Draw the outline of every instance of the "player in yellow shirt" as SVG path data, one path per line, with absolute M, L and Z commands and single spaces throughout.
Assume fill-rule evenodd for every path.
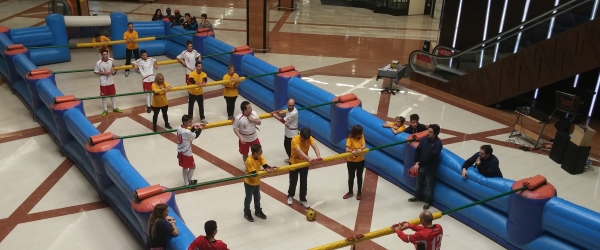
M 235 117 L 233 117 L 235 107 L 235 103 L 238 96 L 238 87 L 241 82 L 237 81 L 239 78 L 238 74 L 234 72 L 234 66 L 230 65 L 228 68 L 228 73 L 223 76 L 223 80 L 231 80 L 235 82 L 224 84 L 224 90 L 223 94 L 226 101 L 227 107 L 227 111 L 228 119 L 231 120 Z
M 198 102 L 199 109 L 200 119 L 203 124 L 207 124 L 208 123 L 205 119 L 203 101 L 203 91 L 202 87 L 206 85 L 207 81 L 207 77 L 206 73 L 202 72 L 202 63 L 197 61 L 195 65 L 196 69 L 194 71 L 190 72 L 189 77 L 188 86 L 193 84 L 199 86 L 198 88 L 188 89 L 189 96 L 188 97 L 188 115 L 193 117 L 194 102 Z
M 130 65 L 131 63 L 131 55 L 132 53 L 137 61 L 140 57 L 140 53 L 138 48 L 138 44 L 135 40 L 139 38 L 138 33 L 133 28 L 133 23 L 129 22 L 128 25 L 128 30 L 124 32 L 123 39 L 127 41 L 126 44 L 126 60 L 125 65 Z M 129 74 L 129 69 L 125 69 L 125 76 L 127 77 Z
M 168 113 L 167 115 L 168 107 L 168 101 L 166 96 L 166 92 L 162 93 L 154 93 L 152 100 L 153 120 L 153 131 L 156 132 L 157 130 L 157 120 L 159 112 L 162 111 L 163 119 L 165 123 L 165 129 L 172 129 L 168 121 Z M 155 78 L 155 80 L 152 84 L 152 90 L 155 91 L 160 90 L 167 91 L 171 89 L 169 83 L 164 80 L 164 76 L 162 73 L 158 73 Z
M 253 222 L 254 220 L 251 213 L 250 206 L 251 201 L 254 196 L 255 215 L 262 219 L 267 219 L 267 216 L 264 214 L 260 205 L 260 177 L 248 177 L 244 179 L 245 194 L 244 207 L 244 216 L 249 222 Z M 253 144 L 251 147 L 251 155 L 247 158 L 245 163 L 246 167 L 246 174 L 251 174 L 256 173 L 261 170 L 261 167 L 268 172 L 274 171 L 278 167 L 272 167 L 267 164 L 266 161 L 262 155 L 263 152 L 260 144 Z
M 351 130 L 346 142 L 346 152 L 354 154 L 347 158 L 348 182 L 349 192 L 343 196 L 343 199 L 347 199 L 353 196 L 353 187 L 355 175 L 357 177 L 357 181 L 358 189 L 356 199 L 361 200 L 362 191 L 363 173 L 365 166 L 365 158 L 364 154 L 359 154 L 366 146 L 366 145 L 363 133 L 363 127 L 359 125 L 355 125 Z
M 290 160 L 290 165 L 305 162 L 310 162 L 311 164 L 317 164 L 321 161 L 320 152 L 313 137 L 311 135 L 311 131 L 307 128 L 300 130 L 300 134 L 295 136 L 291 142 L 291 146 L 292 150 Z M 288 205 L 292 205 L 298 179 L 298 175 L 300 175 L 300 196 L 299 203 L 306 208 L 310 208 L 306 199 L 307 189 L 307 178 L 309 167 L 306 167 L 295 170 L 289 172 L 289 184 L 287 201 Z M 312 147 L 315 153 L 317 158 L 313 159 L 308 156 L 309 147 Z
M 104 50 L 109 51 L 108 45 L 106 43 L 111 41 L 110 39 L 105 36 L 101 36 L 99 33 L 95 33 L 95 35 L 92 41 L 94 43 L 102 43 L 101 45 L 92 47 L 95 49 L 98 48 L 99 59 L 102 59 L 102 56 L 101 51 Z M 109 56 L 110 58 L 110 55 Z
M 382 127 L 386 128 L 390 128 L 394 134 L 397 134 L 403 132 L 406 128 L 404 124 L 405 122 L 405 118 L 401 116 L 397 116 L 394 122 L 387 122 L 382 125 Z

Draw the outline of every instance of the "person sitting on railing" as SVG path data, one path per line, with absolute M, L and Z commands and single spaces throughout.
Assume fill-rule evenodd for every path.
M 207 19 L 207 14 L 201 14 L 201 21 L 199 27 L 200 28 L 207 28 L 214 33 L 213 26 Z
M 161 20 L 162 20 L 163 17 L 161 9 L 156 9 L 155 13 L 152 18 L 152 21 Z
M 171 26 L 171 27 L 175 26 L 179 26 L 183 23 L 184 17 L 182 17 L 180 12 L 177 8 L 174 12 L 174 14 L 171 18 L 170 16 Z
M 187 250 L 229 250 L 227 246 L 223 241 L 214 239 L 218 231 L 217 228 L 217 223 L 213 220 L 208 220 L 204 225 L 206 236 L 202 235 L 198 236 L 190 245 Z
M 190 21 L 191 22 L 190 18 L 191 20 L 191 14 L 189 13 L 185 13 L 184 16 L 183 22 L 180 23 L 180 27 L 186 30 L 188 29 L 189 25 Z
M 191 17 L 187 27 L 186 26 L 186 30 L 194 30 L 194 31 L 198 29 L 198 23 L 195 16 L 193 17 Z
M 411 134 L 413 134 L 421 132 L 427 130 L 427 126 L 424 125 L 419 123 L 419 119 L 420 119 L 418 114 L 413 114 L 409 116 L 410 120 L 410 123 L 408 127 L 406 128 L 404 132 Z
M 387 122 L 382 125 L 382 127 L 386 128 L 390 128 L 393 133 L 396 134 L 400 133 L 405 131 L 406 128 L 404 124 L 405 122 L 405 118 L 402 116 L 397 116 L 394 121 L 395 122 Z
M 168 205 L 164 204 L 159 204 L 155 206 L 153 211 L 149 218 L 148 223 L 148 236 L 146 244 L 146 249 L 157 250 L 162 250 L 166 249 L 168 235 L 178 236 L 179 232 L 177 228 L 175 219 L 168 215 L 169 211 L 168 209 Z
M 499 167 L 499 161 L 497 157 L 491 153 L 494 151 L 490 145 L 482 145 L 479 152 L 475 153 L 473 156 L 466 160 L 462 166 L 462 178 L 466 179 L 468 175 L 467 169 L 473 165 L 478 170 L 480 174 L 486 177 L 503 177 Z

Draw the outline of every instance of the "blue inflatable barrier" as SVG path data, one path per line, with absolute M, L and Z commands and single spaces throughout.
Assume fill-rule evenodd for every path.
M 31 50 L 14 46 L 17 41 L 24 44 L 67 45 L 64 17 L 52 14 L 47 16 L 47 26 L 11 30 L 0 26 L 0 47 L 3 52 L 0 61 L 0 75 L 23 102 L 32 112 L 35 118 L 61 147 L 61 151 L 72 160 L 111 207 L 136 236 L 140 242 L 145 242 L 147 235 L 146 226 L 149 209 L 133 212 L 139 202 L 133 200 L 134 191 L 150 185 L 127 160 L 122 141 L 110 141 L 91 146 L 88 141 L 90 137 L 101 133 L 87 120 L 81 100 L 57 104 L 53 99 L 64 95 L 57 89 L 53 77 L 28 75 L 39 64 L 71 60 L 68 48 L 48 48 Z M 573 204 L 557 197 L 548 197 L 531 202 L 516 194 L 456 212 L 450 215 L 509 249 L 600 249 L 600 214 Z M 310 128 L 315 138 L 338 152 L 345 151 L 345 137 L 354 125 L 362 125 L 368 148 L 407 140 L 406 132 L 395 135 L 388 129 L 382 127 L 383 121 L 356 105 L 352 107 L 325 106 L 299 111 L 299 128 Z M 486 178 L 471 169 L 467 181 L 460 176 L 463 159 L 445 149 L 441 152 L 433 205 L 444 211 L 508 191 L 517 182 L 501 178 Z M 298 108 L 329 102 L 334 99 L 334 95 L 301 79 L 297 72 L 289 72 L 244 81 L 240 86 L 240 94 L 267 111 L 283 108 L 288 98 L 294 98 Z M 414 160 L 414 147 L 407 145 L 398 145 L 366 154 L 366 167 L 410 193 L 414 191 L 414 178 L 408 176 L 407 170 Z M 191 40 L 198 51 L 204 55 L 231 52 L 233 47 L 213 38 L 214 34 L 204 33 L 140 42 L 140 49 L 146 48 L 151 55 L 164 54 L 173 58 L 184 50 L 185 41 Z M 279 71 L 279 69 L 253 56 L 253 51 L 247 51 L 203 59 L 204 71 L 213 79 L 220 80 L 227 71 L 226 65 L 234 64 L 239 75 L 249 76 Z M 170 193 L 166 201 L 172 209 L 170 215 L 178 219 L 179 237 L 170 237 L 167 249 L 185 249 L 195 237 L 184 222 L 175 201 L 176 195 Z M 141 37 L 166 35 L 184 31 L 163 21 L 133 23 Z M 111 30 L 113 40 L 121 39 L 127 27 L 127 16 L 122 13 L 111 13 Z M 125 45 L 115 45 L 113 49 L 116 58 L 124 58 Z M 524 212 L 523 208 L 531 209 L 530 214 L 517 214 Z M 32 40 L 36 32 L 38 40 Z M 63 57 L 55 58 L 58 53 Z

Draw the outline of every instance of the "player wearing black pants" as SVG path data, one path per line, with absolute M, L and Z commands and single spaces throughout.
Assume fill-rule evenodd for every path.
M 197 102 L 198 104 L 199 109 L 200 119 L 203 120 L 205 119 L 204 110 L 203 99 L 203 95 L 196 95 L 189 93 L 188 94 L 188 115 L 193 117 L 194 102 Z
M 160 112 L 162 111 L 162 116 L 165 123 L 165 127 L 168 129 L 172 129 L 172 127 L 170 127 L 168 120 L 168 113 L 167 115 L 168 108 L 168 104 L 167 106 L 159 107 L 151 107 L 153 111 L 153 131 L 156 132 L 157 130 L 156 126 L 159 113 Z
M 228 119 L 232 119 L 234 114 L 235 107 L 235 103 L 237 98 L 237 96 L 229 97 L 231 96 L 224 96 L 224 97 L 226 101 L 227 109 L 226 107 L 228 118 Z
M 132 50 L 130 49 L 126 49 L 126 60 L 125 65 L 131 65 L 131 61 L 132 53 L 134 57 L 136 61 L 137 60 L 140 58 L 141 58 L 140 53 L 138 48 Z M 126 72 L 129 72 L 129 69 L 127 69 Z

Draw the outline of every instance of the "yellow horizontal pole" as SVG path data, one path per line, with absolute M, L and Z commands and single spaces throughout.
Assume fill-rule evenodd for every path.
M 273 171 L 269 172 L 265 171 L 266 170 L 258 171 L 257 173 L 258 177 L 260 177 L 271 174 L 287 172 L 310 166 L 310 162 L 303 162 L 301 163 L 294 164 L 281 167 L 280 167 Z M 341 153 L 339 154 L 322 158 L 322 161 L 319 163 L 324 163 L 347 158 L 354 155 L 355 154 L 349 153 Z M 360 155 L 368 153 L 370 150 L 366 148 L 359 153 L 355 155 Z M 262 114 L 262 115 L 258 117 L 265 116 L 269 116 L 264 118 L 267 118 L 272 116 L 269 114 Z
M 391 226 L 390 227 L 384 228 L 364 234 L 361 238 L 353 240 L 342 240 L 324 245 L 312 248 L 309 250 L 330 250 L 337 249 L 357 244 L 358 243 L 380 237 L 388 235 L 395 233 L 395 232 Z M 421 219 L 418 218 L 408 221 L 409 224 L 416 225 L 420 224 L 420 220 Z M 437 212 L 433 214 L 433 220 L 438 219 L 442 217 L 442 212 Z
M 80 43 L 76 44 L 76 47 L 79 48 L 94 47 L 98 47 L 102 46 L 107 45 L 124 44 L 128 42 L 125 40 L 114 40 L 116 41 L 104 42 L 96 42 L 84 43 Z M 135 42 L 142 42 L 156 40 L 156 37 L 144 37 L 146 38 L 141 38 L 135 39 Z
M 170 89 L 166 91 L 160 90 L 155 90 L 154 93 L 161 93 L 177 91 L 199 88 L 200 86 L 194 84 L 190 84 L 190 85 L 181 86 L 173 87 Z M 207 83 L 206 85 L 201 87 L 206 87 L 220 85 L 227 84 L 233 82 L 235 82 L 231 80 L 218 80 L 220 81 L 215 81 Z M 241 77 L 237 80 L 234 81 L 236 82 L 240 82 L 246 80 L 246 77 Z
M 161 61 L 157 62 L 157 65 L 166 65 L 180 63 L 176 60 L 164 60 L 166 61 Z M 121 70 L 132 69 L 133 67 L 133 65 L 124 65 L 120 66 L 115 66 L 114 69 L 117 70 Z
M 216 122 L 205 124 L 204 129 L 219 127 L 231 125 L 234 123 L 230 120 L 223 120 L 225 121 Z M 265 114 L 262 114 L 257 117 L 260 119 L 264 119 L 272 117 L 269 112 Z

